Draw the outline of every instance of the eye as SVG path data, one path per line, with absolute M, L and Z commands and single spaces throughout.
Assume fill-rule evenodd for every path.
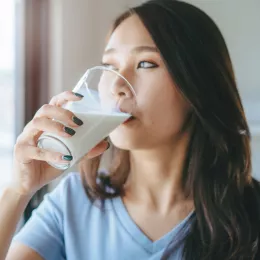
M 118 69 L 114 66 L 110 64 L 101 62 L 101 65 L 109 69 L 113 70 L 117 70 Z
M 138 64 L 138 68 L 146 68 L 144 69 L 154 68 L 158 67 L 158 65 L 154 63 L 146 61 L 142 61 Z

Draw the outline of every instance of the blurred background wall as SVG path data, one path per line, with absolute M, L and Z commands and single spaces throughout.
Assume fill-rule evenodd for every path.
M 89 67 L 100 63 L 102 51 L 105 45 L 105 38 L 109 28 L 114 18 L 122 11 L 129 7 L 145 1 L 137 0 L 56 0 L 50 2 L 50 82 L 49 87 L 51 96 L 65 90 L 71 89 L 85 70 Z M 233 63 L 239 89 L 241 94 L 252 133 L 253 169 L 255 176 L 260 177 L 260 131 L 260 18 L 260 0 L 186 0 L 191 3 L 201 8 L 205 11 L 213 18 L 220 28 L 227 42 Z

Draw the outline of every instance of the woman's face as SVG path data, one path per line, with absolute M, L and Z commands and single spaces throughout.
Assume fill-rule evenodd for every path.
M 172 143 L 174 139 L 180 135 L 188 113 L 189 107 L 187 103 L 177 91 L 157 48 L 150 35 L 137 15 L 132 15 L 120 24 L 113 33 L 110 38 L 105 50 L 102 61 L 105 66 L 115 69 L 119 72 L 131 83 L 135 90 L 136 94 L 136 108 L 133 112 L 134 119 L 126 123 L 121 125 L 110 134 L 110 138 L 115 146 L 122 149 L 132 150 L 137 149 L 152 149 L 163 145 Z

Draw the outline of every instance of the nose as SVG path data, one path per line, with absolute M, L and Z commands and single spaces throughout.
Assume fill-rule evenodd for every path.
M 113 84 L 112 85 L 111 92 L 115 97 L 120 98 L 131 98 L 135 96 L 135 94 L 134 90 L 132 86 L 126 78 L 122 72 L 120 72 L 120 74 L 121 76 L 118 75 L 114 80 Z

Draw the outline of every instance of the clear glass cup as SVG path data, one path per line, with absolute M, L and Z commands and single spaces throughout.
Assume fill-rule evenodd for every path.
M 37 145 L 39 147 L 47 150 L 59 152 L 65 155 L 69 155 L 73 156 L 73 160 L 67 163 L 57 163 L 47 162 L 52 166 L 58 169 L 65 170 L 74 165 L 95 146 L 104 139 L 117 127 L 129 119 L 136 106 L 136 94 L 132 86 L 125 77 L 116 71 L 102 66 L 99 66 L 88 69 L 72 91 L 82 94 L 84 97 L 79 101 L 66 103 L 62 107 L 71 111 L 80 119 L 83 121 L 83 125 L 74 129 L 76 132 L 74 136 L 67 138 L 53 133 L 45 132 L 39 137 Z M 66 126 L 65 122 L 60 122 L 62 123 Z

